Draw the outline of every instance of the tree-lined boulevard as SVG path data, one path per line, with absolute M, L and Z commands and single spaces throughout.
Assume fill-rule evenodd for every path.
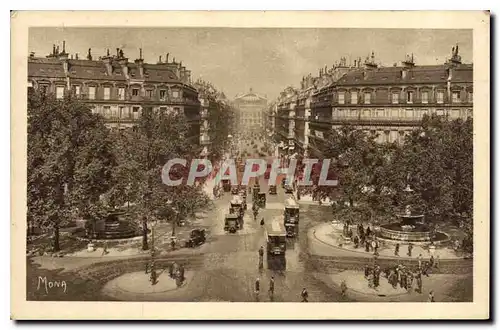
M 261 179 L 261 191 L 266 193 L 267 202 L 255 220 L 251 215 L 252 196 L 248 195 L 248 211 L 244 214 L 244 227 L 235 234 L 225 233 L 223 226 L 232 196 L 229 191 L 212 200 L 205 188 L 209 180 L 204 178 L 196 185 L 166 186 L 161 179 L 161 170 L 168 159 L 179 158 L 190 160 L 198 158 L 201 150 L 195 141 L 190 140 L 189 123 L 179 113 L 144 110 L 134 130 L 112 131 L 105 127 L 103 119 L 77 100 L 70 97 L 57 101 L 52 95 L 33 92 L 28 99 L 28 285 L 28 299 L 41 300 L 261 301 L 301 301 L 301 291 L 307 287 L 309 301 L 427 301 L 427 294 L 412 292 L 384 297 L 355 290 L 354 284 L 345 296 L 335 276 L 347 270 L 361 273 L 365 266 L 374 263 L 373 254 L 338 245 L 331 236 L 319 237 L 319 228 L 334 221 L 375 226 L 389 222 L 409 204 L 424 213 L 430 224 L 439 228 L 456 227 L 463 251 L 472 249 L 472 119 L 465 121 L 425 115 L 420 127 L 407 137 L 403 144 L 376 144 L 375 138 L 349 125 L 330 132 L 324 157 L 332 160 L 330 169 L 339 182 L 337 187 L 317 186 L 287 194 L 280 185 L 276 195 L 269 195 L 267 182 Z M 248 146 L 247 157 L 264 152 L 269 157 L 271 142 L 259 135 L 239 133 L 233 122 L 230 105 L 218 100 L 219 94 L 211 85 L 203 82 L 202 87 L 218 103 L 209 118 L 214 141 L 209 159 L 215 164 L 232 150 L 240 150 L 231 156 L 242 156 L 242 146 Z M 266 243 L 265 229 L 258 221 L 282 221 L 285 202 L 289 197 L 300 201 L 300 220 L 297 238 L 287 238 L 285 258 L 266 257 L 264 270 L 258 268 L 258 249 Z M 470 260 L 442 260 L 443 267 L 424 280 L 424 289 L 433 288 L 441 301 L 471 300 Z M 138 233 L 135 238 L 118 241 L 100 239 L 98 222 L 119 209 L 134 226 Z M 65 282 L 71 295 L 55 290 L 38 290 L 40 277 Z M 206 229 L 206 242 L 194 248 L 184 247 L 192 229 Z M 179 286 L 168 273 L 173 261 L 186 269 L 185 279 Z M 412 268 L 417 262 L 417 257 L 394 259 L 381 255 L 379 263 L 389 265 L 403 263 Z M 177 167 L 171 172 L 172 178 L 186 178 L 189 168 Z M 272 275 L 275 280 L 275 291 L 272 298 L 266 293 Z M 74 223 L 85 219 L 85 231 L 75 230 Z M 330 206 L 317 204 L 326 198 L 333 202 Z M 154 261 L 155 283 L 149 281 Z M 403 191 L 408 185 L 414 193 L 410 197 Z M 257 279 L 261 288 L 259 294 L 254 293 Z M 144 281 L 129 280 L 141 274 Z M 313 173 L 312 180 L 317 183 L 318 173 Z M 87 252 L 89 242 L 96 250 Z M 178 245 L 171 244 L 174 237 Z

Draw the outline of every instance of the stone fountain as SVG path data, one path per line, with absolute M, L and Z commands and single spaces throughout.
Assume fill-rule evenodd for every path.
M 112 210 L 102 219 L 96 221 L 95 228 L 95 239 L 123 239 L 130 238 L 141 235 L 136 225 L 129 219 L 126 211 L 120 210 Z
M 437 232 L 431 229 L 425 222 L 423 214 L 412 212 L 412 208 L 411 205 L 407 205 L 403 214 L 398 214 L 397 217 L 400 220 L 397 222 L 381 225 L 378 234 L 380 238 L 406 243 L 404 242 L 423 243 L 428 243 L 446 240 L 448 236 L 441 232 Z M 404 192 L 411 193 L 414 191 L 408 185 Z

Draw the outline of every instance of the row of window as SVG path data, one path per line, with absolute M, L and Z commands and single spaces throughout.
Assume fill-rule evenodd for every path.
M 106 106 L 97 108 L 95 107 L 92 108 L 92 113 L 99 114 L 108 119 L 132 119 L 134 120 L 140 118 L 141 108 L 138 106 L 128 107 L 120 106 L 116 107 Z M 168 107 L 160 107 L 159 110 L 162 111 L 168 111 Z M 176 111 L 180 111 L 180 107 L 174 107 L 173 110 Z
M 425 114 L 429 115 L 432 111 L 428 109 L 418 109 L 408 108 L 406 109 L 365 109 L 361 110 L 357 109 L 338 109 L 333 112 L 334 117 L 345 118 L 343 117 L 359 118 L 357 117 L 366 118 L 385 118 L 389 119 L 394 118 L 422 118 Z M 472 109 L 463 110 L 461 109 L 453 109 L 446 111 L 443 109 L 436 109 L 435 113 L 440 116 L 444 116 L 446 114 L 453 118 L 467 117 L 472 116 Z M 328 117 L 323 114 L 317 114 L 318 119 Z
M 88 99 L 92 100 L 96 100 L 96 95 L 97 87 L 93 86 L 88 86 L 87 91 Z M 66 88 L 62 86 L 56 86 L 56 98 L 60 99 L 64 98 Z M 126 88 L 122 87 L 117 88 L 117 100 L 125 100 L 126 94 Z M 103 100 L 111 100 L 111 87 L 103 87 Z M 151 89 L 144 89 L 144 96 L 148 98 L 153 98 L 155 95 L 155 90 Z M 166 100 L 168 94 L 166 89 L 162 89 L 158 91 L 160 100 Z M 132 88 L 131 93 L 132 97 L 136 97 L 140 96 L 141 92 L 141 88 Z M 76 96 L 82 95 L 81 86 L 75 85 L 73 87 L 73 91 Z M 175 98 L 181 97 L 179 91 L 172 91 L 172 97 Z
M 397 92 L 393 92 L 391 95 L 391 104 L 398 104 L 402 101 L 411 104 L 415 102 L 415 96 L 416 92 L 412 91 L 406 91 L 403 100 L 400 101 L 401 93 Z M 429 91 L 420 91 L 420 102 L 425 104 L 431 102 L 430 97 Z M 461 103 L 460 91 L 452 91 L 451 95 L 452 99 L 451 98 L 452 103 Z M 436 91 L 436 103 L 444 103 L 445 97 L 445 91 Z M 350 104 L 358 104 L 358 92 L 354 91 L 350 91 Z M 371 104 L 372 100 L 372 92 L 364 92 L 363 104 Z M 346 104 L 346 92 L 338 92 L 338 104 Z M 473 94 L 470 90 L 467 94 L 467 102 L 472 103 L 473 99 Z

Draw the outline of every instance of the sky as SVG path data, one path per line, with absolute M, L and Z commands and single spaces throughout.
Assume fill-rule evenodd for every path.
M 403 60 L 407 54 L 413 53 L 416 65 L 442 64 L 451 54 L 452 47 L 458 44 L 463 63 L 472 63 L 472 30 L 388 29 L 341 29 L 267 28 L 263 29 L 249 28 L 54 28 L 29 28 L 29 52 L 35 52 L 35 56 L 47 56 L 52 50 L 52 44 L 58 44 L 62 50 L 62 41 L 66 40 L 66 52 L 73 54 L 77 53 L 83 59 L 90 47 L 94 58 L 105 55 L 108 47 L 113 55 L 117 48 L 122 48 L 126 57 L 131 61 L 139 57 L 139 48 L 143 48 L 143 57 L 146 62 L 156 63 L 161 54 L 163 61 L 167 53 L 192 71 L 193 79 L 201 78 L 210 82 L 230 99 L 251 89 L 257 93 L 266 96 L 271 100 L 277 97 L 282 90 L 289 86 L 298 87 L 303 76 L 311 73 L 316 76 L 319 70 L 326 65 L 330 67 L 342 57 L 346 57 L 348 62 L 360 57 L 364 60 L 374 50 L 376 62 L 388 66 Z

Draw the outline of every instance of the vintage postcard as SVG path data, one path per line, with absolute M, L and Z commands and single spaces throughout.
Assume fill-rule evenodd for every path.
M 489 101 L 490 97 L 489 12 L 100 12 L 12 12 L 12 211 L 11 314 L 13 319 L 440 319 L 489 319 L 490 222 L 489 211 Z

